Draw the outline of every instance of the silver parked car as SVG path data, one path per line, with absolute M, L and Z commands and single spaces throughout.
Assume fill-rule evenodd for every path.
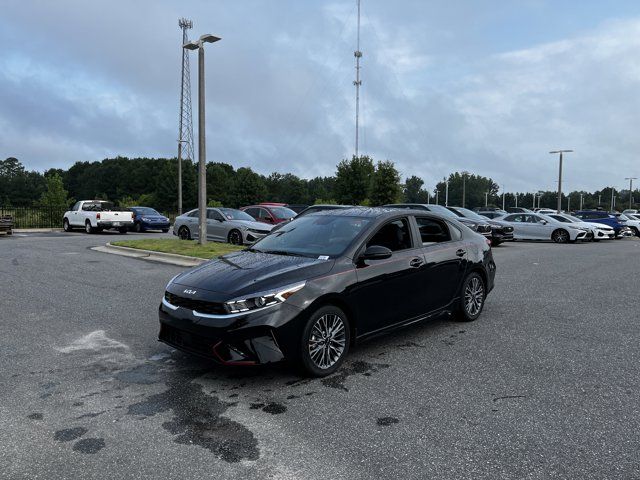
M 265 236 L 270 232 L 273 226 L 255 221 L 251 216 L 242 211 L 229 208 L 207 208 L 207 240 L 226 242 L 237 245 L 251 244 Z M 194 209 L 175 218 L 173 234 L 185 240 L 198 238 L 199 233 L 198 210 Z
M 557 243 L 575 242 L 577 240 L 586 240 L 591 234 L 591 232 L 579 227 L 574 226 L 570 223 L 562 223 L 557 220 L 542 214 L 532 213 L 519 213 L 503 216 L 500 220 L 508 223 L 514 227 L 514 239 L 519 240 L 551 240 Z

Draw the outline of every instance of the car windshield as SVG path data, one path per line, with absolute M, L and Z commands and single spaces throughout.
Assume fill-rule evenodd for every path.
M 142 208 L 137 208 L 133 209 L 135 212 L 141 215 L 159 215 L 161 214 L 154 209 L 147 207 L 140 207 Z
M 575 218 L 568 215 L 560 215 L 554 214 L 556 215 L 548 215 L 552 218 L 561 222 L 566 223 L 571 223 L 582 222 L 582 220 L 578 219 Z
M 565 215 L 564 214 L 565 218 L 571 219 L 574 223 L 577 222 L 583 222 L 583 220 L 579 218 L 572 215 Z
M 279 219 L 288 219 L 292 218 L 296 216 L 296 213 L 292 210 L 288 208 L 284 207 L 270 207 L 269 209 L 274 216 Z
M 97 201 L 93 202 L 85 202 L 82 207 L 82 210 L 87 211 L 109 211 L 113 210 L 114 205 L 110 202 L 102 201 Z
M 231 220 L 241 220 L 255 222 L 255 219 L 245 212 L 244 211 L 228 208 L 219 208 L 219 211 L 224 215 L 226 219 Z
M 486 221 L 486 219 L 482 216 L 468 209 L 460 207 L 457 207 L 454 209 L 460 212 L 461 216 L 471 219 L 478 220 Z
M 340 256 L 370 222 L 371 218 L 354 216 L 330 215 L 307 215 L 285 225 L 272 234 L 268 235 L 259 241 L 249 250 L 284 255 L 296 255 L 312 257 L 319 257 L 324 256 L 331 257 Z
M 446 217 L 455 218 L 457 219 L 460 216 L 452 212 L 445 207 L 440 205 L 428 205 L 428 210 L 434 213 L 439 214 Z

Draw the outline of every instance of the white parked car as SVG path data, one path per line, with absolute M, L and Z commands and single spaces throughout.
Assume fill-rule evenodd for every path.
M 635 209 L 626 209 L 621 213 L 626 214 L 638 214 L 639 212 L 639 210 Z
M 582 228 L 591 232 L 592 236 L 591 241 L 597 241 L 607 239 L 615 239 L 615 232 L 613 228 L 607 225 L 598 223 L 586 222 L 576 217 L 566 214 L 559 214 L 555 213 L 553 214 L 546 215 L 563 223 L 570 223 L 577 227 Z
M 115 209 L 111 202 L 96 200 L 77 201 L 70 211 L 65 212 L 63 219 L 63 227 L 66 232 L 72 231 L 75 228 L 82 228 L 88 233 L 92 233 L 100 231 L 104 229 L 116 229 L 121 233 L 125 233 L 134 225 L 134 212 Z
M 623 212 L 622 214 L 616 215 L 619 220 L 626 220 L 626 226 L 632 231 L 635 236 L 640 236 L 640 220 L 637 215 L 631 213 L 627 213 L 629 214 Z
M 548 216 L 536 213 L 519 213 L 515 214 L 510 214 L 500 218 L 501 222 L 506 222 L 514 227 L 514 240 L 551 240 L 557 243 L 575 242 L 577 240 L 585 240 L 589 238 L 591 232 L 586 229 L 575 226 L 571 223 L 564 223 Z

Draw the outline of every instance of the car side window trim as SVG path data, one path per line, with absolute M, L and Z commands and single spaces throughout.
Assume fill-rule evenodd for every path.
M 402 216 L 400 217 L 396 217 L 388 220 L 377 228 L 376 228 L 368 235 L 364 239 L 357 250 L 353 260 L 357 261 L 358 257 L 365 251 L 368 243 L 384 226 L 392 222 L 404 219 L 407 223 L 409 230 L 409 240 L 412 245 L 408 248 L 392 251 L 392 254 L 408 252 L 422 249 L 422 244 L 417 244 L 415 240 L 415 235 L 416 229 L 413 224 L 414 220 L 413 217 Z

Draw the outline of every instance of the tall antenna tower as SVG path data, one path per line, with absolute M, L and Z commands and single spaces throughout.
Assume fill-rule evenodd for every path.
M 359 93 L 362 82 L 360 79 L 360 58 L 362 57 L 362 53 L 360 50 L 360 0 L 357 0 L 357 47 L 354 56 L 356 60 L 356 79 L 353 83 L 356 88 L 356 107 L 355 130 L 355 156 L 358 157 L 359 147 Z
M 182 55 L 182 63 L 179 124 L 178 151 L 178 214 L 182 214 L 182 153 L 185 153 L 184 157 L 190 161 L 194 159 L 193 138 L 193 128 L 191 98 L 190 65 L 188 51 L 182 47 L 188 40 L 187 30 L 193 27 L 192 21 L 185 18 L 180 18 L 178 24 L 183 33 L 181 46 Z

